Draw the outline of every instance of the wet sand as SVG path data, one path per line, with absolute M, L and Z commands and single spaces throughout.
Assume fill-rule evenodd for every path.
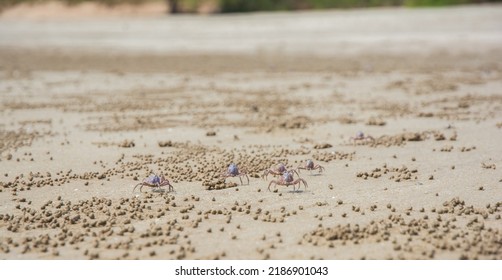
M 502 259 L 502 145 L 502 58 L 501 5 L 436 9 L 383 9 L 196 17 L 189 16 L 152 18 L 23 20 L 0 18 L 0 259 Z M 279 177 L 260 175 L 283 162 L 290 170 L 304 165 L 309 158 L 324 168 L 324 172 L 300 170 L 298 175 L 308 183 L 293 193 L 293 186 L 267 186 Z M 174 192 L 132 189 L 151 173 L 164 174 L 174 187 Z M 220 177 L 232 161 L 248 173 L 250 181 Z M 351 141 L 360 130 L 374 139 Z

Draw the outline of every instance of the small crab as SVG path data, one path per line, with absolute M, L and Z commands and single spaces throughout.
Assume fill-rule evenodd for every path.
M 153 188 L 156 188 L 157 190 L 161 190 L 161 187 L 165 186 L 169 186 L 169 191 L 174 191 L 174 188 L 166 178 L 162 174 L 159 176 L 155 174 L 152 174 L 134 187 L 133 192 L 134 192 L 137 187 L 140 186 L 140 192 L 142 192 L 142 188 L 145 186 Z
M 269 184 L 268 189 L 270 192 L 270 188 L 272 184 L 278 185 L 285 186 L 293 185 L 293 191 L 295 191 L 295 185 L 299 184 L 298 185 L 298 191 L 302 185 L 299 183 L 303 183 L 305 187 L 306 190 L 307 186 L 308 188 L 307 183 L 304 179 L 300 178 L 294 180 L 292 171 L 286 171 L 279 180 L 272 180 Z
M 376 140 L 371 136 L 369 135 L 365 136 L 365 135 L 362 131 L 358 131 L 355 137 L 350 137 L 350 140 L 353 141 L 354 145 L 356 144 L 356 141 L 362 141 L 369 140 L 373 142 Z
M 239 170 L 236 164 L 232 163 L 231 163 L 227 169 L 222 175 L 225 179 L 228 177 L 239 177 L 239 179 L 241 183 L 241 185 L 243 184 L 241 176 L 245 176 L 247 180 L 247 184 L 249 184 L 249 178 L 245 169 L 241 170 Z
M 300 165 L 297 169 L 299 172 L 301 169 L 308 170 L 311 172 L 313 171 L 311 170 L 319 170 L 319 173 L 321 173 L 324 171 L 324 167 L 318 164 L 314 164 L 314 162 L 310 159 L 308 159 L 305 163 L 304 165 Z
M 288 171 L 286 167 L 283 163 L 279 163 L 278 165 L 267 170 L 266 169 L 262 175 L 263 180 L 264 179 L 266 179 L 269 174 L 271 174 L 275 176 L 280 176 L 284 174 L 284 173 Z M 295 170 L 292 171 L 295 172 L 298 176 L 298 172 Z

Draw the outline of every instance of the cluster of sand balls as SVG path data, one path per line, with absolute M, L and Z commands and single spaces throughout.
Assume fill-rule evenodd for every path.
M 207 190 L 218 190 L 236 187 L 238 186 L 238 184 L 234 182 L 227 182 L 222 178 L 218 180 L 209 181 L 211 180 L 206 180 L 202 182 L 202 187 L 203 185 L 206 189 Z
M 236 201 L 231 205 L 223 204 L 212 198 L 210 207 L 200 207 L 201 198 L 193 195 L 180 198 L 170 194 L 157 195 L 147 194 L 143 197 L 112 199 L 95 197 L 74 202 L 59 197 L 54 200 L 50 200 L 35 208 L 27 200 L 22 200 L 12 213 L 0 215 L 0 224 L 7 229 L 7 233 L 0 240 L 0 250 L 4 253 L 12 252 L 30 256 L 49 255 L 53 257 L 98 259 L 123 258 L 152 258 L 160 256 L 176 259 L 191 258 L 198 250 L 188 232 L 201 232 L 234 240 L 239 238 L 237 233 L 242 229 L 240 224 L 232 225 L 234 217 L 246 217 L 263 222 L 284 223 L 287 216 L 296 215 L 296 211 L 288 212 L 284 206 L 277 210 L 257 208 L 247 201 L 241 202 Z M 226 257 L 225 251 L 202 257 L 206 259 L 216 259 Z M 206 221 L 214 219 L 219 224 L 228 225 L 214 228 L 215 223 Z M 229 236 L 224 230 L 230 227 L 235 228 Z M 267 258 L 268 253 L 263 250 L 263 258 Z M 163 219 L 161 223 L 154 222 L 159 219 Z
M 35 173 L 31 172 L 27 174 L 21 174 L 15 177 L 13 181 L 0 183 L 1 188 L 0 191 L 6 191 L 10 190 L 13 195 L 17 195 L 17 192 L 28 191 L 32 188 L 38 188 L 46 186 L 61 186 L 75 180 L 86 180 L 85 185 L 88 185 L 88 181 L 94 179 L 102 180 L 103 179 L 108 179 L 112 176 L 118 174 L 115 169 L 108 170 L 104 172 L 86 172 L 82 174 L 75 174 L 71 169 L 66 171 L 61 170 L 55 173 L 47 172 L 43 173 L 39 172 Z
M 347 153 L 338 151 L 334 152 L 318 152 L 313 154 L 312 157 L 315 160 L 325 162 L 330 162 L 336 160 L 347 160 L 352 161 L 356 153 L 356 152 Z
M 225 172 L 231 162 L 237 164 L 240 170 L 245 170 L 249 177 L 260 178 L 264 171 L 274 167 L 280 162 L 293 169 L 300 162 L 287 160 L 292 156 L 301 156 L 309 154 L 310 150 L 303 148 L 291 149 L 274 146 L 251 146 L 240 149 L 228 150 L 185 142 L 179 142 L 165 141 L 160 144 L 168 149 L 173 148 L 173 150 L 163 151 L 158 155 L 133 155 L 131 159 L 127 159 L 122 153 L 111 168 L 102 161 L 93 163 L 102 167 L 104 171 L 91 171 L 78 174 L 71 170 L 61 170 L 52 174 L 48 172 L 44 173 L 38 172 L 18 175 L 10 181 L 0 183 L 0 191 L 11 191 L 14 195 L 20 191 L 25 191 L 35 187 L 54 186 L 60 186 L 76 180 L 84 180 L 84 186 L 95 180 L 109 180 L 114 177 L 139 181 L 153 173 L 157 174 L 162 173 L 173 183 L 182 182 L 201 182 L 203 187 L 209 190 L 227 188 L 236 185 L 222 181 L 221 174 Z M 346 153 L 338 152 L 332 153 L 324 152 L 311 155 L 314 159 L 327 162 L 333 160 L 352 160 L 355 153 Z
M 239 239 L 240 224 L 234 224 L 232 234 L 225 234 L 235 218 L 244 218 L 266 223 L 286 223 L 293 217 L 306 210 L 301 204 L 296 208 L 283 206 L 271 207 L 263 203 L 263 199 L 258 200 L 258 205 L 245 201 L 222 204 L 213 197 L 209 206 L 200 207 L 201 198 L 193 195 L 179 197 L 169 194 L 156 195 L 147 194 L 141 197 L 113 199 L 95 197 L 75 202 L 62 199 L 48 200 L 38 207 L 32 207 L 30 201 L 19 199 L 15 210 L 10 213 L 0 215 L 0 223 L 8 230 L 0 243 L 0 251 L 4 253 L 13 252 L 33 256 L 39 254 L 57 257 L 66 257 L 96 259 L 107 258 L 152 258 L 160 256 L 176 259 L 192 258 L 198 251 L 188 232 L 197 231 L 234 240 Z M 440 257 L 443 252 L 453 253 L 460 259 L 499 258 L 502 254 L 502 231 L 493 225 L 501 220 L 502 202 L 488 204 L 484 207 L 475 207 L 458 198 L 446 201 L 439 207 L 429 209 L 408 207 L 399 214 L 391 204 L 381 208 L 377 202 L 366 208 L 352 204 L 352 213 L 336 216 L 344 219 L 351 215 L 366 215 L 371 219 L 367 222 L 352 224 L 340 224 L 328 227 L 319 224 L 317 229 L 306 232 L 298 243 L 316 246 L 335 247 L 382 243 L 396 253 L 397 258 L 416 256 L 417 251 L 424 258 Z M 281 233 L 271 236 L 263 236 L 257 250 L 262 258 L 266 259 L 283 242 Z M 208 259 L 226 258 L 226 251 L 203 256 Z M 320 221 L 336 217 L 331 213 L 327 215 L 314 215 Z M 325 207 L 328 202 L 318 201 L 312 207 Z M 153 223 L 158 219 L 162 219 L 163 223 Z M 338 200 L 337 205 L 343 205 L 343 201 Z M 214 219 L 217 223 L 205 222 Z M 214 224 L 227 225 L 215 227 Z
M 161 172 L 168 175 L 170 180 L 176 183 L 181 181 L 190 182 L 196 181 L 202 183 L 202 185 L 208 189 L 219 189 L 233 186 L 221 180 L 221 174 L 225 172 L 230 163 L 236 163 L 240 170 L 245 171 L 250 177 L 259 178 L 264 170 L 268 169 L 280 162 L 286 164 L 290 163 L 286 157 L 306 154 L 305 149 L 295 149 L 252 147 L 241 149 L 227 150 L 188 143 L 167 142 L 163 144 L 167 147 L 174 147 L 177 149 L 168 154 L 158 157 L 151 155 L 140 155 L 134 156 L 134 161 L 120 161 L 118 166 L 114 171 L 118 172 L 123 171 L 125 177 L 131 177 L 136 180 L 138 180 L 150 172 L 159 173 L 155 170 L 150 170 L 148 166 L 156 165 Z
M 417 175 L 418 171 L 417 169 L 410 169 L 404 165 L 400 167 L 388 167 L 387 164 L 383 164 L 382 167 L 375 168 L 369 172 L 360 172 L 356 173 L 356 177 L 365 179 L 366 180 L 369 178 L 378 178 L 386 174 L 393 174 L 388 179 L 398 182 L 410 180 L 414 180 L 419 179 Z
M 429 131 L 417 132 L 407 132 L 401 133 L 394 135 L 384 135 L 374 139 L 374 141 L 363 141 L 357 143 L 368 145 L 371 147 L 377 147 L 382 146 L 386 147 L 395 146 L 402 146 L 409 142 L 423 141 L 429 138 L 432 138 L 436 141 L 443 141 L 447 139 L 445 135 L 441 132 L 434 130 Z M 453 132 L 451 136 L 448 139 L 451 141 L 456 141 L 457 137 L 456 132 Z
M 395 208 L 391 206 L 386 208 L 390 211 L 386 219 L 373 219 L 367 224 L 342 224 L 331 227 L 320 227 L 304 235 L 303 242 L 317 246 L 323 246 L 334 247 L 351 244 L 378 243 L 391 241 L 392 250 L 399 252 L 398 257 L 405 258 L 419 251 L 423 258 L 434 258 L 437 253 L 441 255 L 442 251 L 455 253 L 459 259 L 466 259 L 489 258 L 498 259 L 502 254 L 502 232 L 499 228 L 487 226 L 487 222 L 492 222 L 500 220 L 500 212 L 502 212 L 502 201 L 492 205 L 488 204 L 485 209 L 473 207 L 457 197 L 443 203 L 443 207 L 439 209 L 433 208 L 427 214 L 424 208 L 414 212 L 411 206 L 406 212 L 406 216 L 395 214 Z M 404 218 L 411 215 L 413 218 Z
M 191 209 L 189 205 L 177 205 L 174 196 L 165 195 L 161 197 L 157 196 L 147 195 L 143 198 L 123 198 L 116 200 L 95 197 L 74 203 L 64 200 L 60 197 L 53 201 L 47 201 L 38 209 L 32 208 L 28 205 L 23 207 L 18 206 L 16 213 L 0 215 L 0 223 L 5 224 L 8 232 L 15 233 L 24 233 L 22 238 L 15 235 L 9 235 L 3 238 L 1 249 L 5 254 L 12 250 L 22 254 L 33 253 L 49 253 L 55 256 L 59 256 L 59 248 L 70 247 L 75 254 L 92 259 L 99 258 L 99 252 L 105 249 L 123 253 L 120 257 L 127 258 L 128 251 L 134 249 L 140 250 L 145 246 L 162 245 L 167 242 L 174 245 L 178 245 L 178 232 L 182 232 L 183 228 L 176 219 L 169 220 L 166 225 L 145 229 L 138 231 L 132 224 L 151 219 L 157 219 L 165 216 L 169 211 L 178 211 L 182 213 L 187 213 L 182 209 Z M 178 258 L 186 258 L 186 249 L 192 250 L 189 246 L 170 246 L 176 249 L 170 254 Z M 32 237 L 29 231 L 44 229 L 49 233 Z M 157 239 L 149 242 L 135 242 L 133 237 L 137 235 L 142 239 Z M 198 202 L 198 198 L 192 197 L 191 200 Z M 113 235 L 114 239 L 108 239 Z
M 30 146 L 34 140 L 51 134 L 50 132 L 46 132 L 36 131 L 28 132 L 22 129 L 18 131 L 7 131 L 0 128 L 0 139 L 3 139 L 0 143 L 0 154 L 10 150 L 15 150 L 24 146 Z M 13 160 L 13 154 L 7 154 L 6 157 L 7 160 Z
M 15 177 L 13 181 L 7 182 L 3 182 L 0 184 L 4 187 L 0 191 L 6 190 L 10 190 L 14 194 L 19 191 L 27 191 L 34 187 L 39 188 L 43 186 L 49 186 L 60 185 L 66 183 L 70 181 L 70 175 L 71 171 L 65 173 L 59 172 L 54 176 L 49 172 L 44 173 L 38 172 L 35 173 L 31 172 L 25 176 L 25 174 L 21 174 Z M 5 174 L 6 177 L 9 174 Z

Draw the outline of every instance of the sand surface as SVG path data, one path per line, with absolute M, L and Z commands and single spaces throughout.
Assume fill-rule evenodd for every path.
M 471 6 L 439 9 L 384 9 L 215 16 L 169 16 L 102 19 L 22 19 L 0 18 L 0 259 L 436 259 L 502 259 L 502 6 Z M 272 180 L 280 181 L 281 176 L 261 175 L 281 163 L 291 170 L 304 165 L 309 158 L 325 170 L 299 170 L 299 176 L 308 184 L 293 192 L 293 186 L 268 186 Z M 164 174 L 175 190 L 132 189 L 151 173 Z M 220 178 L 232 162 L 250 177 L 242 186 L 238 178 Z M 350 140 L 360 131 L 374 139 Z

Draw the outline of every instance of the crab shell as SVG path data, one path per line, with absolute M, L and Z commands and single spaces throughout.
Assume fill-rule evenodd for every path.
M 145 181 L 149 183 L 150 184 L 159 184 L 161 182 L 161 178 L 159 176 L 155 175 L 150 175 Z
M 235 176 L 239 174 L 239 172 L 238 168 L 236 164 L 233 163 L 229 165 L 228 169 L 228 173 Z
M 286 172 L 283 174 L 283 178 L 284 182 L 292 182 L 293 180 L 293 176 L 291 172 Z
M 307 159 L 306 166 L 306 167 L 311 169 L 314 168 L 314 163 L 313 161 L 309 159 L 308 161 Z
M 284 164 L 280 163 L 279 164 L 277 169 L 280 173 L 284 173 L 286 170 L 286 168 Z

